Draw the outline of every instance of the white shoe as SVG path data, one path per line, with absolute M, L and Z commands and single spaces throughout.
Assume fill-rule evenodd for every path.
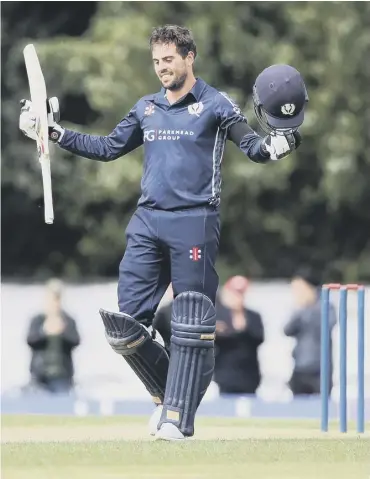
M 185 437 L 181 432 L 174 424 L 170 423 L 163 423 L 161 427 L 157 432 L 155 438 L 161 440 L 170 441 L 174 441 L 183 440 L 186 438 Z
M 160 420 L 163 408 L 163 405 L 158 405 L 155 409 L 150 418 L 148 425 L 149 429 L 149 433 L 151 436 L 155 436 L 158 430 L 158 424 Z

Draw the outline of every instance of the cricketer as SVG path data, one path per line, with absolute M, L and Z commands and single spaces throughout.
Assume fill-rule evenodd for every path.
M 256 115 L 266 135 L 262 137 L 252 130 L 238 105 L 226 93 L 221 92 L 195 76 L 193 68 L 198 51 L 190 29 L 173 25 L 153 29 L 149 42 L 154 69 L 162 86 L 160 92 L 142 97 L 108 136 L 95 136 L 68 130 L 59 125 L 59 105 L 56 98 L 48 100 L 49 137 L 63 149 L 89 159 L 108 162 L 116 159 L 144 145 L 144 162 L 140 200 L 126 230 L 126 249 L 119 266 L 118 295 L 119 312 L 100 310 L 107 340 L 113 350 L 124 358 L 142 382 L 157 405 L 149 422 L 150 433 L 161 440 L 182 440 L 194 434 L 194 421 L 197 409 L 211 381 L 214 369 L 215 311 L 215 298 L 218 285 L 218 277 L 215 267 L 220 235 L 221 164 L 226 140 L 232 140 L 252 162 L 264 164 L 284 158 L 300 145 L 299 129 L 304 119 L 304 110 L 308 98 L 304 82 L 299 72 L 289 65 L 274 65 L 265 69 L 257 78 L 253 90 L 253 99 Z M 171 325 L 171 345 L 168 351 L 156 340 L 151 328 L 156 309 L 170 282 L 174 296 Z M 36 120 L 31 101 L 23 100 L 19 125 L 26 136 L 34 139 Z

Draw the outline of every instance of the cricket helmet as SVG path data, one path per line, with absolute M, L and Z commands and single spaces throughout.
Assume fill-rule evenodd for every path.
M 281 134 L 292 133 L 298 129 L 303 123 L 305 106 L 308 101 L 308 94 L 304 82 L 300 73 L 294 68 L 288 65 L 282 64 L 278 64 L 269 67 L 262 71 L 256 80 L 253 89 L 253 98 L 254 110 L 258 121 L 262 129 L 269 134 Z

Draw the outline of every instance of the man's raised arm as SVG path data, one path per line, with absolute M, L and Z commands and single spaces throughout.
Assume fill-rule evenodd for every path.
M 246 119 L 238 105 L 225 93 L 220 92 L 216 100 L 216 113 L 219 119 L 221 129 L 228 129 L 228 138 L 240 148 L 246 156 L 254 162 L 259 163 L 265 163 L 271 160 L 277 160 L 286 156 L 297 147 L 300 142 L 298 137 L 299 133 L 287 136 L 276 136 L 268 135 L 264 137 L 259 136 L 248 124 Z
M 57 99 L 52 98 L 48 102 L 48 112 L 49 134 L 50 140 L 58 144 L 61 148 L 83 157 L 100 161 L 111 161 L 130 152 L 143 144 L 143 137 L 139 119 L 137 116 L 137 105 L 131 109 L 127 116 L 123 118 L 113 131 L 108 136 L 102 136 L 85 134 L 66 129 L 58 124 L 59 118 L 59 107 Z M 22 100 L 22 108 L 20 118 L 20 128 L 26 136 L 35 139 L 34 134 L 36 123 L 36 118 L 32 108 L 32 103 L 28 101 Z

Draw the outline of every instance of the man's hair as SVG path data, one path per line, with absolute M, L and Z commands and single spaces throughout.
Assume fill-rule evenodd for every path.
M 297 269 L 293 275 L 293 278 L 300 278 L 313 287 L 317 288 L 318 287 L 322 284 L 321 276 L 317 267 L 310 265 L 303 265 Z
M 179 26 L 175 25 L 166 25 L 159 27 L 155 28 L 152 33 L 150 39 L 150 46 L 151 50 L 154 44 L 175 44 L 177 51 L 182 58 L 186 57 L 191 50 L 194 54 L 194 59 L 197 54 L 196 45 L 194 39 L 190 30 L 184 27 Z

